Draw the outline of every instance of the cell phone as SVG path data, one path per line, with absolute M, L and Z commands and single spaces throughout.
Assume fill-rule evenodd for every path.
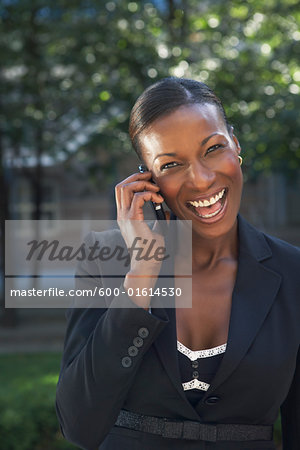
M 151 202 L 152 206 L 156 216 L 157 220 L 166 220 L 166 218 L 162 205 L 157 203 Z M 148 169 L 144 164 L 140 164 L 138 167 L 140 173 L 144 173 L 144 172 L 148 171 Z M 153 183 L 152 177 L 150 181 L 151 182 Z

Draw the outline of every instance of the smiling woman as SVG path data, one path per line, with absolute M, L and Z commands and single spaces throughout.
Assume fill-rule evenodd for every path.
M 276 449 L 273 439 L 273 425 L 281 410 L 283 450 L 298 450 L 300 445 L 300 304 L 300 284 L 297 270 L 300 260 L 299 250 L 289 244 L 264 234 L 247 223 L 239 214 L 243 180 L 239 142 L 227 120 L 222 104 L 207 85 L 192 80 L 168 77 L 149 87 L 138 99 L 132 110 L 130 121 L 130 134 L 133 146 L 148 171 L 133 174 L 115 186 L 119 229 L 111 233 L 93 233 L 93 239 L 111 246 L 125 242 L 128 249 L 141 236 L 153 244 L 154 252 L 168 241 L 168 234 L 160 234 L 157 222 L 151 227 L 144 219 L 143 207 L 146 202 L 168 205 L 167 223 L 178 223 L 173 271 L 179 274 L 188 245 L 180 231 L 180 223 L 191 223 L 192 237 L 192 307 L 183 308 L 175 295 L 174 308 L 158 307 L 157 298 L 151 294 L 165 272 L 162 260 L 138 260 L 130 253 L 130 266 L 122 282 L 122 298 L 107 299 L 108 309 L 69 310 L 64 353 L 57 391 L 57 412 L 64 435 L 72 442 L 86 449 L 161 450 L 172 448 L 176 450 L 206 450 Z M 99 273 L 90 281 L 96 285 L 108 285 L 100 261 L 95 261 L 92 267 L 82 261 L 78 271 L 79 277 Z M 138 295 L 143 288 L 147 295 Z M 179 285 L 174 275 L 174 287 Z

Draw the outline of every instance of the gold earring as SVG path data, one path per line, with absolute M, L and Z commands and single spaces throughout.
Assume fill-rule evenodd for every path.
M 243 158 L 239 155 L 238 156 L 239 162 L 240 166 L 241 166 L 243 162 Z

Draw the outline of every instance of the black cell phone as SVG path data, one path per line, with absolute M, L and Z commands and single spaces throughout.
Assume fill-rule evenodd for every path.
M 152 206 L 156 216 L 157 220 L 166 220 L 166 218 L 162 205 L 157 203 L 151 202 Z M 140 173 L 144 173 L 144 172 L 148 171 L 148 169 L 144 164 L 140 164 L 138 167 Z M 153 180 L 152 179 L 149 181 L 153 183 Z

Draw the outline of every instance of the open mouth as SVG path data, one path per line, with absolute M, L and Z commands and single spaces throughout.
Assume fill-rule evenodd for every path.
M 210 197 L 204 199 L 192 201 L 188 201 L 186 204 L 188 208 L 192 209 L 195 214 L 199 217 L 203 219 L 209 219 L 218 215 L 222 211 L 225 204 L 226 199 L 228 190 L 227 188 L 223 188 L 218 192 Z

